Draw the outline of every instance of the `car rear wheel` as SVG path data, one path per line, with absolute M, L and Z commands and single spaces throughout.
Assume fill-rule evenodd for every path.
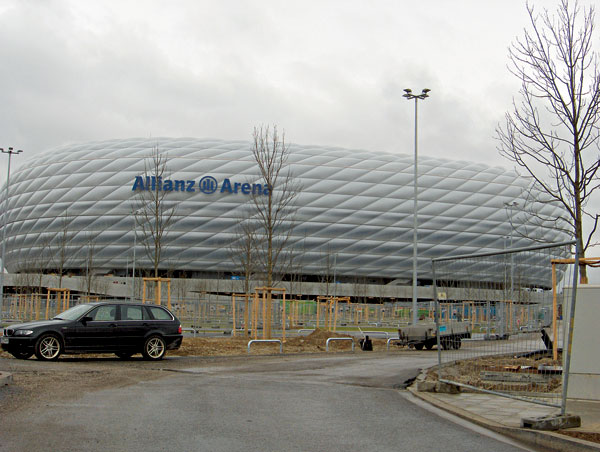
M 155 335 L 150 337 L 145 341 L 142 353 L 144 358 L 148 360 L 159 360 L 163 358 L 166 352 L 166 342 L 161 336 Z
M 424 345 L 423 343 L 418 343 L 414 345 L 415 349 L 418 350 L 422 350 Z
M 13 351 L 14 352 L 10 352 L 15 358 L 19 359 L 23 359 L 25 360 L 29 358 L 33 355 L 33 352 Z
M 134 353 L 130 352 L 115 352 L 116 356 L 122 359 L 130 359 Z
M 38 360 L 43 360 L 50 361 L 57 360 L 62 352 L 62 345 L 60 339 L 56 336 L 52 334 L 47 334 L 40 337 L 36 343 L 35 348 L 35 354 Z

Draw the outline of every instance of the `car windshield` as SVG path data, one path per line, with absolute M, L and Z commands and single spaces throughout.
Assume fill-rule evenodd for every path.
M 57 315 L 54 319 L 67 320 L 76 320 L 80 318 L 84 314 L 89 311 L 92 306 L 88 304 L 82 304 L 73 307 Z

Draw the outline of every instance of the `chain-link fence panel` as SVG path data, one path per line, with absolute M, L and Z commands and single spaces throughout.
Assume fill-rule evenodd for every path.
M 561 407 L 562 367 L 562 352 L 564 331 L 562 322 L 563 286 L 571 284 L 573 266 L 552 267 L 553 260 L 571 256 L 573 242 L 508 250 L 502 252 L 433 259 L 437 331 L 436 338 L 439 362 L 438 375 L 440 380 L 471 390 L 489 392 L 552 406 Z

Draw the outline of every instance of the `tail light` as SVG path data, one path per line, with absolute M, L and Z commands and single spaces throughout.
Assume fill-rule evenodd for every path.
M 182 325 L 180 324 L 178 328 L 178 334 L 181 334 L 182 332 Z

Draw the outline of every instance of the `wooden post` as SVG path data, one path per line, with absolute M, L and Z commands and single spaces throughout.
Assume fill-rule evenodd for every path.
M 334 326 L 333 331 L 335 332 L 337 328 L 338 314 L 338 299 L 337 297 L 333 299 L 335 304 L 334 309 Z
M 316 326 L 317 330 L 319 328 L 320 318 L 320 302 L 318 298 L 317 297 L 316 306 Z
M 553 360 L 557 361 L 558 357 L 558 327 L 557 323 L 558 317 L 557 294 L 557 286 L 556 263 L 552 261 L 552 279 L 553 301 L 552 327 L 553 337 Z
M 249 312 L 249 294 L 245 293 L 245 302 L 244 323 L 244 336 L 246 337 L 248 336 L 248 332 Z
M 262 315 L 263 331 L 262 338 L 264 339 L 268 338 L 266 336 L 266 308 L 267 310 L 266 301 L 266 291 L 262 291 Z
M 271 333 L 272 311 L 272 293 L 270 288 L 267 288 L 266 293 L 266 298 L 263 298 L 263 302 L 266 306 L 265 310 L 266 316 L 263 315 L 263 338 L 271 339 Z
M 285 342 L 286 324 L 286 306 L 285 291 L 283 294 L 283 313 L 282 320 L 283 324 L 282 328 L 282 342 Z
M 232 293 L 232 336 L 235 337 L 236 335 L 236 295 Z
M 50 289 L 48 289 L 47 296 L 47 300 L 45 312 L 45 319 L 48 320 L 49 316 L 50 295 Z
M 39 310 L 40 310 L 41 298 L 40 294 L 35 294 L 36 308 L 36 313 L 35 320 L 39 320 L 40 313 Z
M 168 289 L 167 298 L 167 307 L 170 311 L 171 307 L 171 287 L 170 282 L 171 284 L 170 278 L 167 282 L 167 291 Z

